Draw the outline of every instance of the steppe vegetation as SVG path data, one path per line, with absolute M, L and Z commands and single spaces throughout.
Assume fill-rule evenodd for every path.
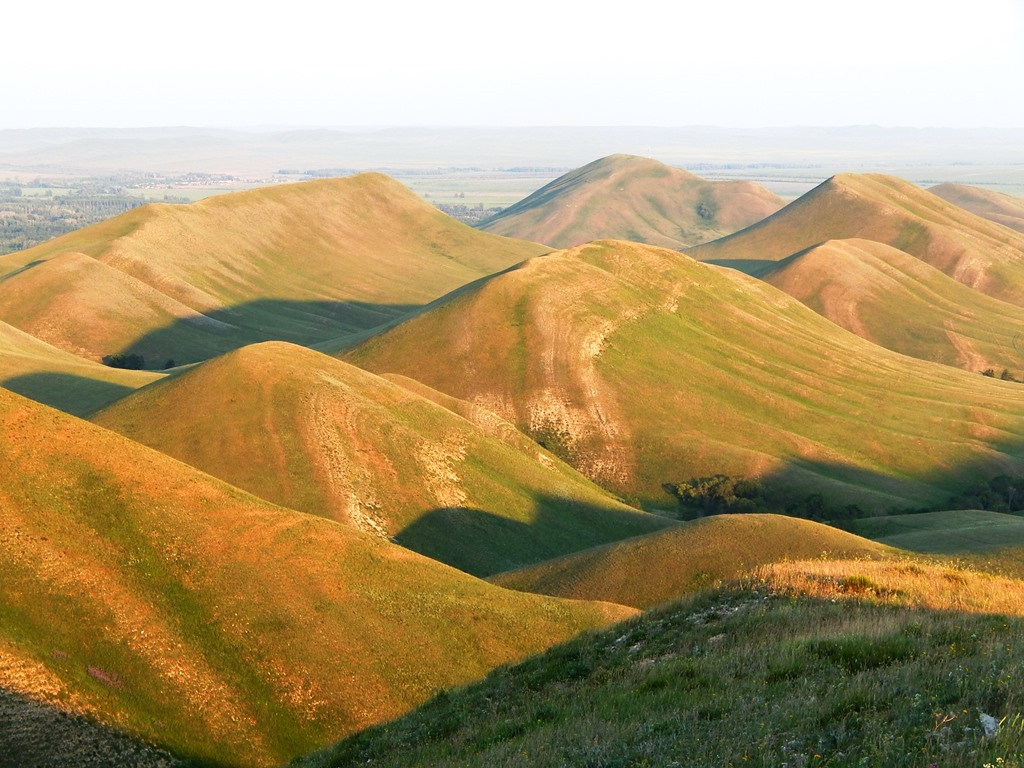
M 1013 203 L 960 188 L 928 192 L 893 176 L 839 174 L 789 205 L 752 183 L 711 181 L 635 156 L 611 155 L 561 177 L 493 221 L 535 226 L 525 242 L 482 232 L 455 221 L 381 173 L 327 178 L 300 154 L 293 166 L 314 180 L 212 197 L 187 206 L 148 205 L 0 259 L 0 764 L 39 766 L 425 766 L 787 766 L 1024 767 L 1024 418 L 1018 336 L 1024 336 L 1024 239 L 1000 222 Z M 465 197 L 457 185 L 444 194 L 471 207 L 509 193 Z M 541 164 L 523 172 L 552 177 L 556 167 Z M 961 198 L 978 216 L 938 197 Z M 676 249 L 741 230 L 683 253 Z

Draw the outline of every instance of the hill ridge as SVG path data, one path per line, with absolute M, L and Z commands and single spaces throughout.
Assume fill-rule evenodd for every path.
M 543 246 L 482 233 L 443 214 L 393 179 L 374 173 L 344 178 L 285 184 L 219 196 L 188 205 L 149 205 L 21 252 L 0 257 L 0 294 L 0 318 L 60 347 L 97 359 L 109 353 L 132 352 L 154 359 L 194 362 L 248 343 L 274 338 L 306 344 L 323 342 L 391 321 L 459 286 L 548 250 Z M 39 294 L 71 292 L 90 311 L 77 313 L 77 328 L 69 327 L 58 307 L 8 309 L 21 295 L 4 282 L 27 281 L 34 271 Z M 101 304 L 106 291 L 64 270 L 59 257 L 66 252 L 80 252 L 131 282 L 108 307 Z M 179 309 L 158 319 L 130 313 L 124 308 L 151 302 L 156 294 Z M 174 322 L 173 316 L 200 313 L 221 330 L 203 335 L 193 324 Z M 375 305 L 376 313 L 361 310 Z
M 625 239 L 678 249 L 714 238 L 748 225 L 781 207 L 782 201 L 764 188 L 749 182 L 710 182 L 686 171 L 665 165 L 653 159 L 620 154 L 601 158 L 567 173 L 479 225 L 483 230 L 546 243 L 555 247 L 565 248 L 600 239 Z

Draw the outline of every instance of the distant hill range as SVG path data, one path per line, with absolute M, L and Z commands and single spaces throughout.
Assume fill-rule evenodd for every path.
M 1024 233 L 1024 199 L 994 191 L 967 185 L 951 183 L 943 183 L 929 188 L 928 191 L 964 209 L 995 222 Z
M 277 186 L 211 198 L 186 206 L 150 205 L 0 259 L 0 319 L 58 348 L 95 360 L 114 354 L 139 354 L 153 367 L 205 359 L 248 343 L 276 339 L 306 344 L 364 331 L 389 322 L 459 286 L 547 250 L 541 246 L 482 233 L 451 219 L 393 180 L 378 174 Z
M 871 240 L 895 247 L 934 267 L 955 280 L 992 297 L 1024 306 L 1024 234 L 994 224 L 902 179 L 878 174 L 841 174 L 831 178 L 769 218 L 732 235 L 691 249 L 688 253 L 700 260 L 731 266 L 756 275 L 771 268 L 771 264 L 830 240 L 857 238 Z
M 1018 378 L 1024 373 L 1024 234 L 974 214 L 908 182 L 890 176 L 845 174 L 833 177 L 762 222 L 720 240 L 687 251 L 697 259 L 738 269 L 767 280 L 843 327 L 894 351 L 979 372 L 989 370 Z
M 989 370 L 1018 377 L 1024 373 L 1024 307 L 995 299 L 954 280 L 929 264 L 885 243 L 861 239 L 831 240 L 783 260 L 763 273 L 762 278 L 841 326 L 888 349 L 977 372 Z
M 742 229 L 779 210 L 785 204 L 780 198 L 755 183 L 743 181 L 712 182 L 648 158 L 618 154 L 600 159 L 560 177 L 519 202 L 479 225 L 485 231 L 565 248 L 600 239 L 622 239 L 677 249 L 702 243 Z

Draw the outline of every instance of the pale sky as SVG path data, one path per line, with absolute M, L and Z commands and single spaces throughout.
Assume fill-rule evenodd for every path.
M 631 0 L 576 2 L 553 0 L 364 0 L 357 2 L 177 0 L 156 3 L 122 0 L 54 0 L 6 4 L 0 41 L 0 129 L 45 126 L 335 126 L 714 125 L 736 127 L 875 124 L 887 126 L 1024 127 L 1024 0 L 860 0 L 840 3 L 827 0 Z

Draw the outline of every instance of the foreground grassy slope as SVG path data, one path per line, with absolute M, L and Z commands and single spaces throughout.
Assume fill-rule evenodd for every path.
M 783 560 L 801 560 L 827 556 L 831 558 L 882 557 L 890 554 L 888 548 L 860 537 L 819 523 L 776 515 L 745 514 L 715 516 L 683 524 L 673 529 L 595 548 L 493 577 L 492 582 L 508 588 L 575 599 L 600 600 L 644 608 L 678 599 L 723 580 L 731 580 L 760 566 Z
M 1024 705 L 1015 682 L 1024 674 L 1024 582 L 911 562 L 844 562 L 796 562 L 775 566 L 749 585 L 712 591 L 695 600 L 652 611 L 624 625 L 578 639 L 520 665 L 495 671 L 484 682 L 440 696 L 399 721 L 369 730 L 299 763 L 303 768 L 334 768 L 370 764 L 387 768 L 445 766 L 501 768 L 515 766 L 758 766 L 891 766 L 895 768 L 964 768 L 991 765 L 1019 768 L 1024 764 Z M 1003 721 L 993 739 L 984 738 L 981 714 Z
M 894 354 L 844 331 L 771 286 L 738 273 L 700 263 L 672 251 L 618 242 L 603 242 L 546 255 L 453 294 L 415 318 L 349 352 L 348 359 L 375 372 L 400 374 L 497 412 L 598 483 L 654 507 L 673 504 L 661 485 L 707 475 L 758 476 L 781 494 L 823 493 L 841 505 L 856 503 L 871 509 L 945 502 L 952 491 L 986 473 L 1012 473 L 1022 468 L 1024 425 L 1019 386 Z
M 1024 233 L 1024 199 L 989 190 L 962 184 L 944 183 L 929 188 L 928 191 L 957 206 L 977 215 Z
M 390 178 L 375 173 L 352 177 L 278 186 L 214 197 L 186 206 L 148 205 L 102 223 L 0 259 L 0 319 L 61 348 L 97 359 L 103 355 L 131 350 L 161 364 L 168 358 L 187 363 L 249 343 L 274 338 L 307 344 L 374 327 L 463 284 L 547 250 L 543 247 L 484 234 L 449 218 Z
M 562 249 L 598 239 L 624 239 L 673 248 L 696 245 L 747 227 L 780 209 L 785 203 L 774 194 L 752 182 L 709 182 L 697 176 L 650 159 L 627 155 L 613 155 L 598 160 L 564 175 L 482 224 L 481 228 L 489 232 L 548 244 Z
M 1017 304 L 1024 304 L 1024 235 L 970 213 L 908 182 L 879 174 L 842 174 L 833 177 L 762 222 L 723 239 L 694 248 L 690 254 L 701 260 L 727 264 L 757 275 L 775 262 L 829 240 L 859 238 L 887 244 L 926 262 L 953 279 L 990 296 Z
M 4 387 L 37 401 L 76 415 L 85 415 L 101 408 L 139 388 L 162 377 L 160 373 L 114 369 L 83 359 L 45 343 L 5 323 L 0 322 L 0 386 Z
M 580 631 L 630 614 L 626 608 L 569 602 L 505 591 L 394 545 L 335 522 L 274 506 L 114 433 L 0 390 L 0 461 L 5 470 L 0 492 L 0 583 L 0 690 L 92 717 L 111 728 L 152 741 L 178 754 L 229 765 L 267 765 L 281 762 L 365 726 L 400 715 L 441 688 L 475 679 L 497 664 L 531 654 Z M 62 745 L 48 742 L 38 746 L 58 755 Z
M 1017 377 L 1024 365 L 1024 308 L 991 298 L 956 281 L 926 263 L 896 248 L 867 239 L 829 241 L 779 262 L 760 277 L 846 329 L 893 351 L 974 371 L 1009 369 Z
M 606 542 L 664 528 L 672 522 L 625 506 L 505 423 L 509 435 L 502 440 L 443 407 L 386 380 L 315 351 L 280 342 L 267 342 L 231 352 L 159 385 L 145 388 L 96 415 L 94 421 L 278 504 L 350 524 L 477 575 L 485 575 Z

